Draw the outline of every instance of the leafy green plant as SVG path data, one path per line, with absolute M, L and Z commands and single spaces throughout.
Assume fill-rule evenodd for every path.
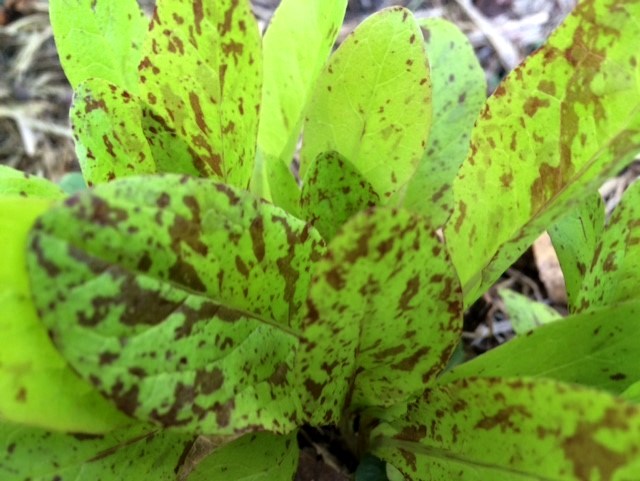
M 134 1 L 53 0 L 50 12 L 62 62 L 76 93 L 71 113 L 79 159 L 88 188 L 70 196 L 54 185 L 5 168 L 0 171 L 0 324 L 0 473 L 5 480 L 115 480 L 294 479 L 300 453 L 295 435 L 306 426 L 338 428 L 353 454 L 366 461 L 356 475 L 418 480 L 640 480 L 639 338 L 636 258 L 638 187 L 632 187 L 607 223 L 596 190 L 605 178 L 628 164 L 640 149 L 638 2 L 584 0 L 542 48 L 511 73 L 485 103 L 483 74 L 462 32 L 442 20 L 417 20 L 404 8 L 385 9 L 366 20 L 330 55 L 347 2 L 283 0 L 262 41 L 247 1 L 160 0 L 149 24 Z M 519 337 L 484 355 L 445 371 L 460 337 L 463 313 L 546 228 L 551 233 L 567 278 L 571 315 L 521 323 Z M 301 131 L 303 139 L 297 162 L 292 163 Z M 388 463 L 384 472 L 371 454 Z

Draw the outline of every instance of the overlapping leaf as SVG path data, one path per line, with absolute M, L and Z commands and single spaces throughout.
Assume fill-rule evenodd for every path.
M 319 78 L 311 102 L 304 125 L 304 141 L 301 153 L 301 173 L 304 177 L 313 160 L 323 152 L 336 151 L 350 162 L 374 188 L 379 197 L 386 198 L 402 186 L 413 174 L 425 150 L 431 121 L 431 88 L 428 65 L 421 32 L 410 11 L 395 7 L 374 14 L 362 23 L 340 46 Z
M 29 263 L 36 305 L 58 349 L 83 377 L 90 380 L 125 413 L 166 426 L 177 426 L 213 433 L 235 432 L 255 426 L 280 431 L 292 429 L 299 409 L 298 395 L 290 382 L 298 337 L 289 327 L 290 320 L 296 316 L 308 291 L 310 263 L 324 251 L 319 234 L 301 221 L 245 193 L 211 181 L 175 176 L 153 178 L 135 177 L 101 185 L 94 192 L 78 195 L 42 217 L 31 234 Z
M 445 232 L 454 263 L 460 276 L 467 305 L 481 295 L 532 242 L 543 231 L 577 202 L 596 190 L 603 180 L 628 163 L 640 149 L 640 96 L 638 92 L 640 65 L 636 46 L 640 40 L 640 24 L 635 20 L 640 14 L 640 3 L 608 0 L 583 1 L 551 37 L 546 45 L 510 74 L 494 93 L 485 106 L 473 132 L 470 152 L 454 184 L 455 210 Z
M 189 167 L 202 176 L 212 176 L 239 187 L 248 188 L 253 168 L 258 122 L 258 110 L 261 93 L 262 60 L 258 27 L 247 0 L 224 0 L 213 2 L 186 0 L 160 0 L 143 47 L 143 58 L 139 68 L 140 97 L 150 107 L 144 111 L 143 126 L 151 143 L 157 164 L 176 165 L 161 171 L 184 172 Z
M 448 481 L 454 479 L 469 481 L 516 481 L 534 480 L 573 481 L 598 480 L 620 481 L 640 478 L 640 408 L 601 392 L 547 380 L 489 378 L 485 379 L 466 379 L 425 393 L 424 397 L 411 405 L 405 417 L 389 424 L 383 424 L 373 432 L 374 452 L 391 463 L 414 481 Z
M 514 330 L 518 334 L 522 335 L 542 325 L 561 319 L 562 317 L 556 310 L 549 306 L 540 302 L 537 302 L 519 293 L 509 289 L 500 289 L 499 293 L 504 303 Z
M 50 16 L 60 60 L 69 81 L 74 88 L 89 78 L 103 79 L 134 94 L 138 92 L 137 67 L 141 58 L 141 47 L 147 31 L 148 21 L 135 0 L 52 0 L 50 4 Z
M 4 165 L 0 165 L 0 196 L 11 196 L 32 197 L 50 199 L 57 199 L 64 197 L 64 192 L 56 185 L 46 179 L 33 176 Z
M 317 264 L 307 304 L 307 313 L 302 324 L 305 342 L 301 348 L 298 362 L 301 376 L 310 396 L 307 408 L 316 416 L 326 415 L 325 421 L 337 418 L 346 406 L 356 409 L 368 406 L 387 406 L 425 388 L 444 367 L 458 339 L 461 326 L 461 294 L 459 284 L 439 239 L 423 219 L 406 211 L 376 208 L 356 215 L 339 232 L 330 243 L 327 256 Z

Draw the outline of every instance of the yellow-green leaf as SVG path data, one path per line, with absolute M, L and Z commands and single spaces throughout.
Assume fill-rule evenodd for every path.
M 509 316 L 510 321 L 514 330 L 518 334 L 523 335 L 542 325 L 549 323 L 562 318 L 562 317 L 556 310 L 549 306 L 540 302 L 537 302 L 519 293 L 509 289 L 500 289 L 498 292 L 504 303 Z
M 61 188 L 50 181 L 46 179 L 30 175 L 26 173 L 4 165 L 0 165 L 0 196 L 12 196 L 31 197 L 47 199 L 58 199 L 64 197 L 64 193 Z

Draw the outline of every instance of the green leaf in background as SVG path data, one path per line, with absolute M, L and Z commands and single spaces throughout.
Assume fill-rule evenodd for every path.
M 599 391 L 547 380 L 482 378 L 460 380 L 455 383 L 428 391 L 421 399 L 410 405 L 407 416 L 390 424 L 383 424 L 372 433 L 374 453 L 391 463 L 414 481 L 448 481 L 453 479 L 468 481 L 524 481 L 529 480 L 552 481 L 580 481 L 593 480 L 626 481 L 640 479 L 640 408 Z
M 0 419 L 56 430 L 97 433 L 105 432 L 129 421 L 121 414 L 69 368 L 62 356 L 56 351 L 39 319 L 33 302 L 26 267 L 27 234 L 37 217 L 51 208 L 52 200 L 2 197 L 0 201 L 0 243 L 2 250 L 0 257 L 0 358 Z
M 580 291 L 586 274 L 592 263 L 597 244 L 601 239 L 605 223 L 605 206 L 601 195 L 596 192 L 587 198 L 571 212 L 549 228 L 548 232 L 559 260 L 564 277 L 567 293 L 569 311 L 575 312 L 581 295 Z
M 631 385 L 624 391 L 620 395 L 623 399 L 627 400 L 636 404 L 640 404 L 640 381 L 637 381 Z
M 176 473 L 193 442 L 193 435 L 171 431 L 159 431 L 143 424 L 120 429 L 102 436 L 98 435 L 55 433 L 0 421 L 0 478 L 4 481 L 136 481 L 140 480 L 175 481 Z
M 339 415 L 344 407 L 388 406 L 424 389 L 444 367 L 459 338 L 462 311 L 460 286 L 439 238 L 422 218 L 407 211 L 384 208 L 374 208 L 354 216 L 331 241 L 327 255 L 317 263 L 302 326 L 305 338 L 298 361 L 300 372 L 311 398 L 306 406 L 315 416 L 327 414 L 328 418 Z
M 561 319 L 562 317 L 556 310 L 549 306 L 540 302 L 536 302 L 528 297 L 509 289 L 500 289 L 498 292 L 504 303 L 507 311 L 509 315 L 509 319 L 516 334 L 523 335 L 542 325 Z
M 304 176 L 316 157 L 323 152 L 336 151 L 350 162 L 374 188 L 380 198 L 386 198 L 401 187 L 413 174 L 425 150 L 431 122 L 431 87 L 428 64 L 421 32 L 411 12 L 399 7 L 392 7 L 370 16 L 345 40 L 331 58 L 318 80 L 305 121 L 303 146 L 301 153 L 301 175 Z
M 284 163 L 287 169 L 291 163 L 302 125 L 303 115 L 317 78 L 326 63 L 343 21 L 347 0 L 314 0 L 301 2 L 297 0 L 283 0 L 276 10 L 263 39 L 264 79 L 258 136 L 258 149 L 268 161 Z M 272 190 L 280 189 L 279 184 L 274 184 Z
M 168 426 L 177 426 L 211 434 L 234 433 L 252 426 L 283 432 L 294 428 L 300 400 L 291 379 L 299 335 L 289 327 L 306 297 L 310 279 L 310 263 L 322 254 L 324 245 L 318 233 L 308 225 L 242 191 L 207 180 L 171 175 L 154 177 L 133 177 L 105 184 L 73 198 L 43 216 L 32 232 L 29 263 L 36 304 L 55 344 L 71 365 L 127 414 Z
M 479 376 L 488 377 L 497 376 L 504 377 L 527 376 L 545 377 L 590 386 L 619 394 L 640 377 L 640 301 L 568 317 L 539 327 L 525 336 L 518 336 L 499 347 L 456 367 L 439 378 L 438 384 L 443 385 L 465 377 Z
M 149 21 L 144 15 L 135 0 L 51 0 L 49 4 L 50 18 L 61 63 L 68 79 L 74 89 L 82 82 L 90 78 L 101 78 L 133 94 L 138 92 L 137 68 L 141 58 L 141 47 L 146 34 Z
M 46 199 L 58 199 L 64 197 L 64 192 L 57 185 L 46 179 L 30 175 L 26 173 L 0 164 L 0 196 L 11 196 L 32 197 Z
M 379 203 L 379 198 L 372 187 L 352 165 L 337 152 L 320 153 L 312 163 L 307 172 L 300 197 L 300 209 L 304 218 L 314 225 L 327 241 L 332 239 L 340 227 L 352 216 L 358 212 L 374 206 Z
M 71 195 L 78 193 L 87 189 L 86 183 L 81 172 L 69 172 L 62 177 L 59 182 L 59 186 L 66 194 Z
M 473 132 L 470 152 L 454 183 L 455 210 L 445 230 L 445 237 L 462 284 L 467 306 L 485 292 L 539 235 L 579 202 L 597 189 L 601 183 L 631 161 L 640 149 L 640 62 L 637 46 L 640 41 L 640 3 L 609 0 L 582 1 L 544 46 L 508 76 L 487 102 Z
M 248 0 L 221 0 L 214 2 L 206 2 L 187 0 L 159 0 L 143 49 L 143 58 L 139 69 L 141 98 L 150 107 L 144 112 L 143 124 L 158 164 L 167 164 L 161 171 L 191 173 L 207 177 L 212 176 L 238 187 L 247 188 L 253 172 L 258 124 L 258 111 L 261 94 L 262 62 L 260 34 Z M 167 152 L 165 157 L 159 156 L 162 151 Z
M 295 432 L 285 437 L 266 432 L 247 434 L 240 438 L 216 449 L 211 454 L 198 464 L 188 477 L 188 481 L 211 481 L 215 480 L 244 481 L 290 481 L 294 479 L 298 463 L 299 452 Z
M 90 79 L 77 86 L 74 95 L 74 100 L 70 115 L 76 144 L 76 151 L 84 177 L 89 186 L 113 180 L 120 177 L 156 173 L 156 164 L 141 125 L 142 109 L 139 99 L 128 92 L 102 79 Z
M 443 225 L 453 209 L 452 183 L 460 166 L 467 155 L 472 127 L 486 99 L 486 82 L 484 72 L 468 39 L 455 25 L 439 18 L 430 18 L 418 20 L 422 32 L 429 62 L 433 94 L 433 121 L 426 150 L 417 170 L 405 188 L 399 194 L 403 206 L 413 211 L 429 217 L 434 226 Z

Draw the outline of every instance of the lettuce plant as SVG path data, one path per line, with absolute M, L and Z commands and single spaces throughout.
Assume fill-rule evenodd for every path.
M 583 0 L 557 31 L 485 100 L 483 74 L 466 39 L 453 25 L 438 19 L 418 19 L 402 8 L 385 9 L 366 20 L 331 54 L 347 1 L 283 0 L 262 39 L 246 0 L 159 0 L 152 20 L 145 18 L 134 0 L 51 0 L 51 17 L 63 67 L 76 93 L 71 113 L 79 160 L 88 189 L 69 196 L 53 184 L 3 167 L 0 171 L 0 298 L 0 477 L 4 480 L 293 480 L 300 456 L 296 436 L 301 428 L 334 426 L 358 459 L 384 459 L 389 480 L 640 480 L 640 301 L 637 297 L 640 189 L 633 185 L 608 221 L 596 190 L 603 180 L 626 166 L 640 150 L 639 2 Z M 471 361 L 446 369 L 460 337 L 463 313 L 504 271 L 546 229 L 553 237 L 567 281 L 570 315 L 521 324 L 517 338 Z

